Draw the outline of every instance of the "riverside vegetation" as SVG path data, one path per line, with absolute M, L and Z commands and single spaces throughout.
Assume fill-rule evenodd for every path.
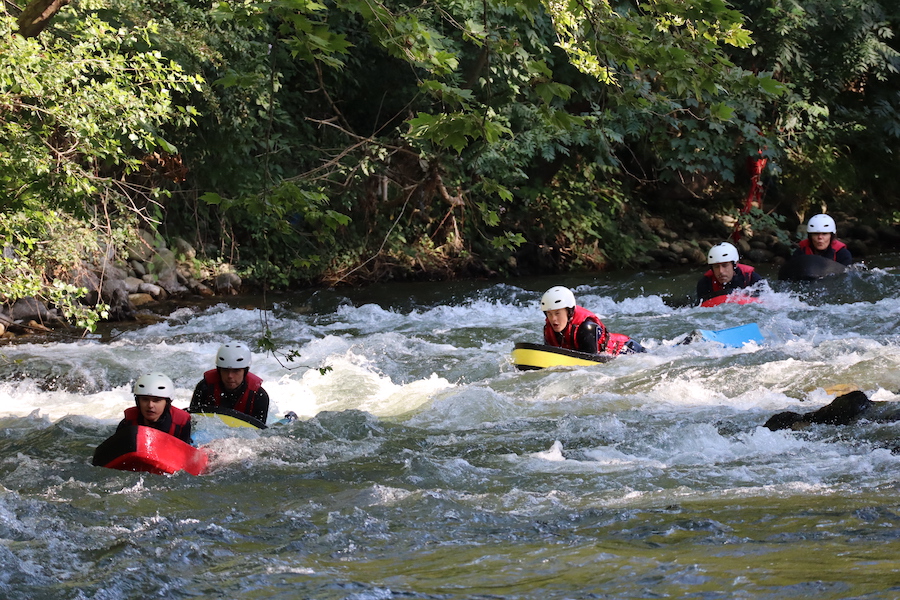
M 355 0 L 252 2 L 97 0 L 36 0 L 24 6 L 6 0 L 0 14 L 0 297 L 4 304 L 0 327 L 27 330 L 58 320 L 91 331 L 101 319 L 130 319 L 138 305 L 170 296 L 232 293 L 243 285 L 276 290 L 299 285 L 355 285 L 391 279 L 509 276 L 590 269 L 649 268 L 701 262 L 705 248 L 739 230 L 749 263 L 782 259 L 804 218 L 823 210 L 838 215 L 840 235 L 857 256 L 896 248 L 900 198 L 893 180 L 900 143 L 900 57 L 895 36 L 900 10 L 896 3 L 862 0 L 612 3 L 488 2 L 376 3 Z M 748 157 L 766 159 L 762 201 L 747 211 Z

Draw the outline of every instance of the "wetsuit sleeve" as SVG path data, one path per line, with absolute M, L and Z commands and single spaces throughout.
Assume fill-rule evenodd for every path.
M 205 379 L 197 384 L 193 393 L 190 405 L 189 404 L 188 412 L 203 412 L 203 409 L 214 406 L 212 391 L 207 383 Z
M 189 420 L 181 429 L 180 433 L 179 438 L 186 443 L 193 445 L 192 435 L 191 432 L 192 422 Z
M 835 257 L 835 261 L 847 266 L 851 265 L 853 261 L 851 252 L 845 247 L 836 252 Z
M 598 341 L 601 329 L 597 323 L 591 320 L 585 320 L 579 327 L 575 336 L 575 349 L 579 351 L 594 354 L 598 353 Z
M 803 248 L 797 247 L 791 257 L 795 257 L 805 255 L 805 250 L 804 252 Z
M 711 283 L 710 279 L 704 276 L 699 281 L 697 285 L 697 292 L 698 304 L 699 304 L 713 297 L 712 283 Z
M 629 339 L 625 344 L 622 354 L 639 353 L 647 352 L 643 346 L 633 339 Z
M 266 423 L 267 416 L 269 409 L 270 400 L 266 391 L 260 387 L 257 391 L 255 400 L 254 400 L 252 416 L 262 422 Z
M 750 274 L 750 276 L 749 285 L 752 285 L 764 279 L 761 276 L 755 271 Z

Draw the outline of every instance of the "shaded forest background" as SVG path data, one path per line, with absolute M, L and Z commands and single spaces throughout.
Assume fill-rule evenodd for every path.
M 233 266 L 244 278 L 269 288 L 362 283 L 394 279 L 512 275 L 641 266 L 658 241 L 645 224 L 651 216 L 673 226 L 729 213 L 751 227 L 793 228 L 812 213 L 837 211 L 874 225 L 895 225 L 900 209 L 896 175 L 900 148 L 900 57 L 895 33 L 900 23 L 900 3 L 875 0 L 670 0 L 609 2 L 501 1 L 376 2 L 371 0 L 223 2 L 195 0 L 36 0 L 29 5 L 5 0 L 0 16 L 0 237 L 0 295 L 6 303 L 29 294 L 68 308 L 66 315 L 84 319 L 78 300 L 84 291 L 63 275 L 75 262 L 112 260 L 145 229 L 164 241 L 182 237 L 198 250 L 194 262 Z M 748 157 L 766 158 L 764 210 L 740 215 L 749 184 Z

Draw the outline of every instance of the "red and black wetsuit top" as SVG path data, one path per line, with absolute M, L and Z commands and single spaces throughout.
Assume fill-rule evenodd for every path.
M 700 303 L 714 297 L 727 294 L 735 290 L 748 287 L 763 279 L 760 275 L 756 273 L 754 268 L 744 264 L 736 263 L 734 275 L 731 280 L 723 286 L 714 276 L 712 269 L 707 271 L 698 283 L 697 288 L 697 295 Z
M 131 407 L 125 410 L 123 420 L 116 429 L 133 426 L 147 426 L 165 432 L 189 444 L 192 444 L 191 431 L 191 416 L 187 411 L 174 407 L 167 403 L 167 407 L 157 421 L 152 423 L 144 419 L 138 407 Z
M 265 390 L 261 387 L 262 379 L 247 370 L 243 383 L 231 392 L 224 390 L 217 369 L 212 369 L 204 373 L 204 379 L 198 383 L 194 391 L 189 409 L 190 412 L 203 412 L 203 408 L 213 408 L 218 407 L 227 408 L 250 415 L 263 423 L 266 422 L 269 406 L 269 397 Z
M 842 264 L 848 267 L 852 262 L 852 256 L 846 245 L 838 239 L 833 237 L 829 247 L 820 252 L 816 251 L 808 238 L 799 242 L 799 248 L 795 251 L 795 255 L 801 254 L 810 255 L 819 255 Z
M 627 335 L 609 332 L 597 315 L 582 307 L 576 306 L 573 315 L 562 332 L 556 333 L 550 325 L 549 321 L 545 321 L 544 334 L 544 340 L 547 345 L 585 352 L 594 354 L 599 353 L 604 353 L 616 355 L 626 349 L 626 344 L 632 339 Z M 596 348 L 583 348 L 578 346 L 578 328 L 587 321 L 591 321 L 597 324 L 599 331 Z

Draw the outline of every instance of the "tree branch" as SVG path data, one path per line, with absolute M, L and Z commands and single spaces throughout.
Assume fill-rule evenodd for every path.
M 19 33 L 24 37 L 28 38 L 35 37 L 41 33 L 50 23 L 56 13 L 69 3 L 69 0 L 33 0 L 26 7 L 18 17 Z

